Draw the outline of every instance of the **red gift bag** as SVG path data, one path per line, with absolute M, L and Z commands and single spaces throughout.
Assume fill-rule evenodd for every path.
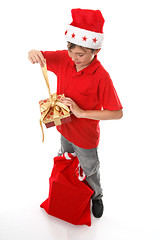
M 41 204 L 41 207 L 44 208 L 47 213 L 53 216 L 61 219 L 73 224 L 77 225 L 81 225 L 85 224 L 86 225 L 91 226 L 91 216 L 90 207 L 91 197 L 94 192 L 90 187 L 85 180 L 85 176 L 79 164 L 77 156 L 73 153 L 67 153 L 67 152 L 62 155 L 54 158 L 54 164 L 50 179 L 49 180 L 49 195 L 47 199 Z

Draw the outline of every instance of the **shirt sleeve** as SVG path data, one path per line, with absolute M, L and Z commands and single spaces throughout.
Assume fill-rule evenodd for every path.
M 47 70 L 51 71 L 55 73 L 57 76 L 58 69 L 63 60 L 63 51 L 41 51 L 41 52 L 46 60 L 47 68 Z
M 108 110 L 113 111 L 119 110 L 123 108 L 116 91 L 112 81 L 109 74 L 108 74 L 107 78 L 102 80 L 100 84 L 99 91 L 99 95 L 101 104 L 103 108 L 104 109 Z

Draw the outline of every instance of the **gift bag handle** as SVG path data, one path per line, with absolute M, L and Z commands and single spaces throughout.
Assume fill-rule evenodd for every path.
M 84 181 L 86 178 L 86 176 L 82 168 L 81 167 L 79 161 L 77 167 L 75 170 L 75 175 L 79 180 L 80 181 Z M 67 160 L 72 160 L 77 156 L 75 152 L 74 153 L 70 153 L 66 152 L 61 156 L 63 157 Z

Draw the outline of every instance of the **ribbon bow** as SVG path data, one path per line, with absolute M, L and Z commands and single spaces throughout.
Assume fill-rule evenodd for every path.
M 42 142 L 44 142 L 44 133 L 43 129 L 42 122 L 46 123 L 48 121 L 44 121 L 45 118 L 51 109 L 53 110 L 53 120 L 56 126 L 61 125 L 61 123 L 60 119 L 66 117 L 70 116 L 69 111 L 70 113 L 70 109 L 67 106 L 62 103 L 61 104 L 61 100 L 64 96 L 64 94 L 62 95 L 58 95 L 58 97 L 56 93 L 55 93 L 51 95 L 51 94 L 48 77 L 47 71 L 47 67 L 45 63 L 44 67 L 42 67 L 42 72 L 44 76 L 46 83 L 48 89 L 49 95 L 50 96 L 45 103 L 43 103 L 40 107 L 41 116 L 40 120 L 40 124 L 42 132 Z

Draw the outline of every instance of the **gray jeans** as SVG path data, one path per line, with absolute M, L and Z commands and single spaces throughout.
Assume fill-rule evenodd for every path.
M 79 160 L 81 166 L 86 176 L 86 180 L 92 188 L 94 191 L 94 195 L 93 193 L 92 199 L 98 199 L 102 198 L 103 194 L 102 195 L 102 190 L 100 182 L 100 175 L 99 170 L 100 164 L 99 162 L 97 148 L 87 149 L 81 148 L 68 141 L 68 140 L 61 135 L 61 147 L 58 153 L 58 155 L 61 155 L 66 152 L 71 153 L 75 152 Z

